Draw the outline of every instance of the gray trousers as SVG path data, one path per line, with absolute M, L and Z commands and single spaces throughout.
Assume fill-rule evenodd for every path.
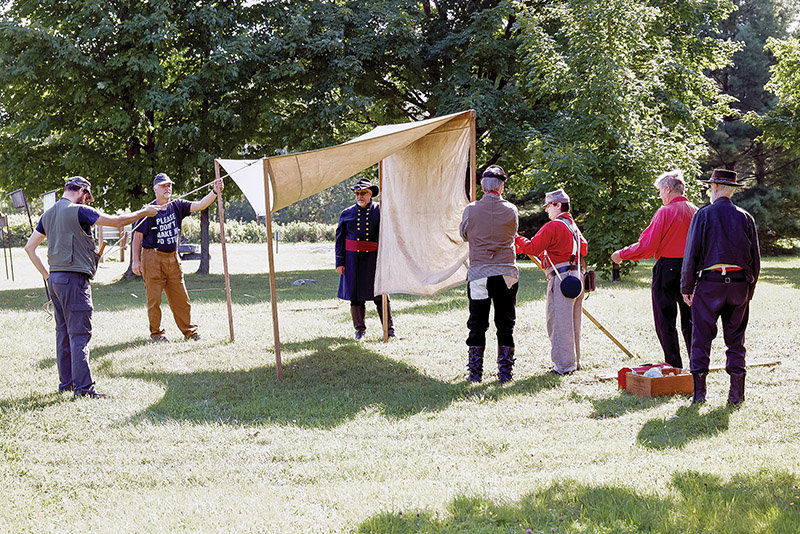
M 580 361 L 580 334 L 581 328 L 583 292 L 576 299 L 570 299 L 561 294 L 559 278 L 552 274 L 552 270 L 549 270 L 546 303 L 546 318 L 547 330 L 551 343 L 551 357 L 556 371 L 563 374 L 577 369 Z M 578 271 L 571 271 L 578 276 L 583 283 L 583 275 Z M 557 263 L 556 267 L 562 266 Z

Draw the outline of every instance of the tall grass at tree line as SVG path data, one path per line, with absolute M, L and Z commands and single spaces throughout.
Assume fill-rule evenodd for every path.
M 368 305 L 366 342 L 353 341 L 348 303 L 337 301 L 331 244 L 312 247 L 280 246 L 276 258 L 283 380 L 277 381 L 264 245 L 229 246 L 235 337 L 230 343 L 219 246 L 212 247 L 211 275 L 194 275 L 194 262 L 185 262 L 186 284 L 192 291 L 193 313 L 204 339 L 196 343 L 183 342 L 165 307 L 168 344 L 149 344 L 142 281 L 121 279 L 127 264 L 111 261 L 104 263 L 93 285 L 95 310 L 91 362 L 98 389 L 114 396 L 104 401 L 76 400 L 56 392 L 53 324 L 44 311 L 42 282 L 20 249 L 14 250 L 16 282 L 0 278 L 0 360 L 4 378 L 0 401 L 0 532 L 94 531 L 98 532 L 395 533 L 505 533 L 599 532 L 788 533 L 800 530 L 800 426 L 797 391 L 800 374 L 796 345 L 800 332 L 800 259 L 767 257 L 753 303 L 747 340 L 749 362 L 780 359 L 779 366 L 749 368 L 746 401 L 739 410 L 726 407 L 727 381 L 722 371 L 709 375 L 709 403 L 695 408 L 686 396 L 647 398 L 631 396 L 594 376 L 661 358 L 652 325 L 649 290 L 651 263 L 641 263 L 617 285 L 604 281 L 584 306 L 639 357 L 629 358 L 587 320 L 582 331 L 582 370 L 569 377 L 549 376 L 549 347 L 544 324 L 544 278 L 529 262 L 522 265 L 517 322 L 515 381 L 503 388 L 496 383 L 494 335 L 490 333 L 483 384 L 466 383 L 466 301 L 463 285 L 430 299 L 404 295 L 391 296 L 399 339 L 383 345 L 373 305 Z M 714 342 L 712 365 L 724 363 L 721 339 Z M 297 279 L 317 282 L 294 286 Z

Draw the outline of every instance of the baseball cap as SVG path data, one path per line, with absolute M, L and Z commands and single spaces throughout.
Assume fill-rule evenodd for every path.
M 65 186 L 70 186 L 82 189 L 89 194 L 89 201 L 93 201 L 94 198 L 90 190 L 91 186 L 90 182 L 86 179 L 80 176 L 74 176 L 67 179 Z
M 174 183 L 169 177 L 166 173 L 160 173 L 155 176 L 153 183 L 154 187 L 161 184 L 168 183 L 172 184 Z

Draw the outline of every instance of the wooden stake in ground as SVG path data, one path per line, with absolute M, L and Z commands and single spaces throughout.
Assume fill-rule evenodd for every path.
M 382 303 L 381 314 L 381 320 L 383 328 L 383 342 L 387 343 L 389 339 L 388 332 L 388 295 L 384 293 L 381 296 Z M 378 166 L 379 176 L 379 189 L 381 196 L 384 192 L 383 187 L 383 168 L 384 164 L 382 159 Z M 383 195 L 381 197 L 381 203 L 383 203 Z M 380 242 L 380 235 L 379 240 Z
M 274 257 L 272 247 L 272 239 L 273 237 L 271 215 L 270 186 L 271 182 L 270 178 L 271 168 L 268 157 L 263 160 L 263 170 L 265 197 L 265 204 L 267 235 L 267 240 L 269 267 L 269 277 L 273 326 L 276 366 L 278 380 L 282 380 L 282 367 L 281 362 L 277 302 L 275 274 Z
M 221 191 L 217 196 L 218 209 L 223 265 L 226 292 L 228 316 L 229 322 L 230 341 L 234 343 L 234 333 L 232 313 L 232 308 L 231 293 L 227 257 L 227 253 L 224 222 L 224 209 Z M 215 159 L 215 175 L 216 179 L 220 179 L 220 167 L 219 162 Z

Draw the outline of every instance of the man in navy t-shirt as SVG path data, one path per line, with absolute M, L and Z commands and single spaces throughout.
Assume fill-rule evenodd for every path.
M 135 275 L 142 275 L 145 285 L 151 341 L 168 341 L 161 326 L 161 294 L 165 293 L 174 318 L 185 339 L 198 340 L 197 326 L 191 322 L 191 308 L 177 251 L 180 240 L 182 220 L 193 212 L 203 210 L 209 206 L 223 189 L 223 179 L 217 179 L 214 183 L 214 190 L 197 202 L 180 199 L 171 199 L 173 182 L 166 173 L 160 173 L 154 178 L 153 186 L 156 198 L 153 204 L 165 206 L 164 211 L 137 223 L 133 239 L 132 269 Z

